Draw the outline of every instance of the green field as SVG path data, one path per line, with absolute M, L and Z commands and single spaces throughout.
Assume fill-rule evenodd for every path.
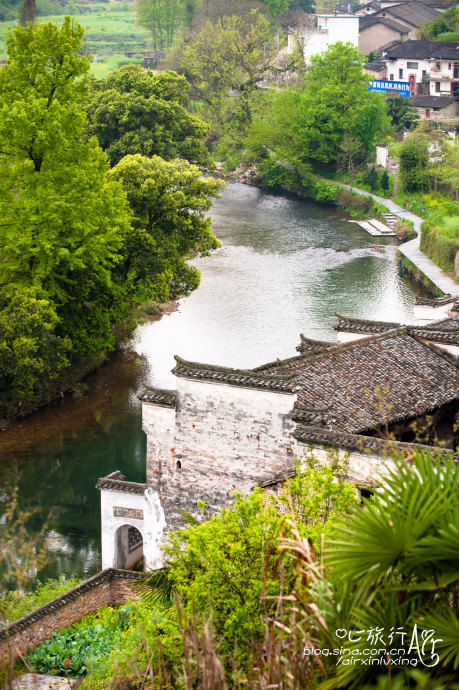
M 72 3 L 71 8 L 75 19 L 86 29 L 85 38 L 85 46 L 93 56 L 92 72 L 99 78 L 106 76 L 110 71 L 119 66 L 131 62 L 142 64 L 141 52 L 151 49 L 151 45 L 148 32 L 136 23 L 136 15 L 134 3 L 112 1 L 105 3 L 93 3 L 77 6 Z M 6 35 L 8 28 L 16 25 L 16 21 L 0 22 L 0 58 L 6 58 Z M 64 15 L 51 15 L 40 17 L 40 21 L 50 21 L 60 24 Z M 132 58 L 126 58 L 125 52 L 135 53 L 136 57 Z

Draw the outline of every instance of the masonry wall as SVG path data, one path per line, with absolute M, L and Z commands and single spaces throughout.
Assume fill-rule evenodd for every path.
M 256 389 L 177 378 L 177 399 L 174 431 L 165 436 L 159 428 L 164 417 L 163 409 L 148 403 L 143 404 L 143 426 L 149 436 L 148 449 L 155 448 L 147 456 L 147 477 L 152 477 L 165 513 L 167 529 L 174 529 L 183 524 L 181 509 L 199 518 L 201 514 L 196 502 L 203 501 L 212 513 L 231 503 L 233 491 L 249 492 L 255 484 L 292 467 L 296 444 L 291 435 L 294 425 L 290 417 L 296 397 L 293 393 L 280 393 Z
M 133 593 L 131 586 L 132 581 L 138 578 L 139 574 L 127 571 L 108 569 L 101 572 L 60 596 L 10 625 L 8 629 L 14 657 L 25 656 L 30 648 L 36 648 L 54 633 L 78 621 L 86 615 L 103 606 L 124 604 Z M 8 658 L 8 644 L 5 630 L 0 630 L 0 663 Z
M 341 460 L 346 460 L 349 462 L 348 473 L 348 480 L 356 484 L 373 484 L 376 478 L 383 476 L 385 471 L 390 467 L 394 467 L 394 462 L 389 458 L 378 455 L 372 452 L 367 452 L 356 450 L 351 450 L 339 449 L 338 453 Z M 322 445 L 315 443 L 309 444 L 298 442 L 298 453 L 304 452 L 306 453 L 312 448 L 313 452 L 317 459 L 328 462 L 330 458 L 329 451 Z

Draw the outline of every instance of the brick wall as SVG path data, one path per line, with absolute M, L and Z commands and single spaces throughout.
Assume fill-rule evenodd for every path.
M 80 620 L 83 616 L 95 611 L 102 606 L 123 604 L 133 593 L 131 586 L 132 581 L 140 577 L 139 573 L 114 569 L 108 569 L 101 572 L 41 607 L 11 624 L 8 631 L 15 658 L 26 654 L 28 649 L 37 647 L 54 633 Z M 7 632 L 0 629 L 0 662 L 7 658 L 8 652 Z

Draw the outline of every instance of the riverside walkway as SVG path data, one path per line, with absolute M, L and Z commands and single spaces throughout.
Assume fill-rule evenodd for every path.
M 400 218 L 412 221 L 414 228 L 417 233 L 417 237 L 399 246 L 397 250 L 413 264 L 444 294 L 450 294 L 455 297 L 459 297 L 459 284 L 439 267 L 421 251 L 420 244 L 421 226 L 423 219 L 404 208 L 390 199 L 387 199 L 361 189 L 353 187 L 353 191 L 364 196 L 370 196 L 379 203 L 387 207 L 391 213 L 395 214 Z M 345 188 L 350 189 L 349 185 L 332 181 L 338 186 Z

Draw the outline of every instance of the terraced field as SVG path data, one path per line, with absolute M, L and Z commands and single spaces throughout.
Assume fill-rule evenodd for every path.
M 135 5 L 131 2 L 119 2 L 113 0 L 105 3 L 89 3 L 71 6 L 73 16 L 86 29 L 85 38 L 85 46 L 93 54 L 92 72 L 99 78 L 106 76 L 112 69 L 129 62 L 142 63 L 142 53 L 150 48 L 149 35 L 145 30 L 136 23 Z M 0 22 L 0 59 L 6 57 L 6 35 L 8 28 L 16 25 L 16 21 Z M 41 16 L 41 21 L 50 21 L 60 24 L 64 15 Z M 126 53 L 134 54 L 134 57 L 126 58 Z

